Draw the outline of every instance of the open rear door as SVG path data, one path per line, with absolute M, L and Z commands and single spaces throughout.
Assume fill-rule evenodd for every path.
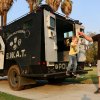
M 85 44 L 86 46 L 85 39 L 82 37 L 80 37 L 79 40 L 79 52 L 77 56 L 78 56 L 78 62 L 85 62 L 86 60 L 86 51 L 85 47 L 86 49 Z M 75 24 L 76 31 L 76 35 L 78 35 L 78 32 L 83 31 L 84 33 L 84 27 L 81 25 Z
M 45 56 L 47 63 L 52 62 L 57 62 L 57 43 L 56 28 L 56 19 L 55 15 L 45 10 L 44 11 L 44 29 L 45 43 Z
M 5 49 L 5 45 L 3 40 L 1 36 L 0 37 L 0 70 L 4 68 L 4 59 Z

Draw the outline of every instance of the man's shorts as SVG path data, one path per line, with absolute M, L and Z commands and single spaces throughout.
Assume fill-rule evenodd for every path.
M 97 71 L 99 77 L 100 75 L 100 60 L 97 60 Z

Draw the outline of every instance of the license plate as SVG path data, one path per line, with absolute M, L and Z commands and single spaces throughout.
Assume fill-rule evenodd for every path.
M 55 69 L 58 70 L 65 70 L 67 66 L 67 64 L 65 63 L 55 63 Z

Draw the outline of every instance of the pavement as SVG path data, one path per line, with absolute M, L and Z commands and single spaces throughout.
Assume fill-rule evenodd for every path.
M 7 77 L 0 77 L 0 91 L 3 92 L 14 95 L 20 97 L 27 98 L 33 100 L 100 100 L 100 94 L 94 94 L 94 92 L 97 88 L 97 84 L 79 84 L 65 83 L 65 82 L 61 84 L 48 84 L 47 82 L 41 81 L 38 85 L 34 85 L 26 87 L 24 90 L 18 91 L 14 91 L 10 89 L 7 79 Z

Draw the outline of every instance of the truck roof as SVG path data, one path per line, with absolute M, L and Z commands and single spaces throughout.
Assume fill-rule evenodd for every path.
M 65 16 L 59 13 L 54 13 L 50 6 L 46 4 L 45 5 L 41 5 L 38 10 L 39 11 L 43 10 L 41 11 L 45 10 L 44 9 L 51 12 L 52 13 L 56 15 L 57 19 L 60 19 L 65 21 L 65 20 L 70 23 L 74 23 L 81 24 L 83 23 L 79 22 L 79 20 L 75 20 L 69 17 L 70 18 L 63 17 Z M 8 23 L 7 26 L 10 24 L 12 24 L 12 23 L 17 21 L 25 17 L 26 16 L 30 15 L 31 13 L 27 13 L 18 18 Z M 35 12 L 31 12 L 33 13 Z

